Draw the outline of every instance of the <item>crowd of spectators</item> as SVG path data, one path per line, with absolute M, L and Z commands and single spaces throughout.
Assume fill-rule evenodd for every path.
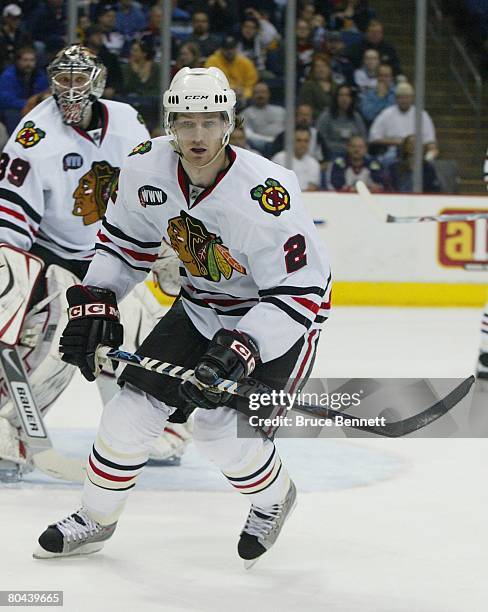
M 399 56 L 368 0 L 300 0 L 296 25 L 297 100 L 295 142 L 293 163 L 303 189 L 349 190 L 358 179 L 365 180 L 373 190 L 411 190 L 411 155 L 414 121 L 413 90 L 403 75 Z M 183 67 L 218 67 L 226 74 L 238 100 L 238 111 L 244 120 L 242 129 L 236 129 L 231 142 L 284 164 L 285 111 L 283 107 L 285 52 L 283 36 L 286 0 L 172 0 L 171 53 L 171 75 Z M 162 133 L 158 121 L 160 94 L 160 28 L 163 0 L 83 0 L 79 5 L 77 36 L 80 41 L 94 51 L 107 67 L 108 76 L 104 97 L 130 102 L 142 113 L 153 135 Z M 56 52 L 66 44 L 67 21 L 66 0 L 18 0 L 14 3 L 0 0 L 0 117 L 10 134 L 26 111 L 49 94 L 45 68 Z M 423 129 L 427 168 L 424 172 L 429 189 L 438 190 L 438 184 L 431 177 L 430 163 L 437 155 L 435 129 L 429 115 L 424 112 Z
M 452 15 L 459 35 L 463 38 L 465 44 L 479 59 L 479 63 L 485 77 L 488 76 L 488 4 L 487 0 L 441 0 L 441 6 L 444 13 Z

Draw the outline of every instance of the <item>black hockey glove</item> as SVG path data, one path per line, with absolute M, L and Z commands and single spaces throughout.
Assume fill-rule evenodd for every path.
M 245 333 L 221 329 L 214 336 L 210 342 L 206 352 L 195 367 L 195 373 L 193 378 L 186 381 L 180 386 L 180 393 L 190 406 L 208 409 L 213 409 L 219 406 L 226 405 L 230 397 L 229 393 L 211 389 L 217 379 L 222 378 L 237 381 L 250 375 L 259 360 L 259 350 L 254 340 Z
M 118 348 L 123 342 L 123 328 L 119 321 L 119 314 L 115 294 L 111 290 L 90 286 L 74 285 L 68 289 L 66 294 L 69 306 L 68 311 L 69 321 L 60 340 L 60 351 L 62 355 L 62 360 L 78 367 L 85 378 L 89 381 L 94 381 L 100 371 L 101 367 L 96 358 L 96 350 L 99 345 L 107 345 L 113 348 Z

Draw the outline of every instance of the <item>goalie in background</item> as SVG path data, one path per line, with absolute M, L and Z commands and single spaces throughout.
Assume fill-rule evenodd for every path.
M 135 146 L 149 140 L 149 134 L 136 110 L 127 104 L 101 99 L 105 86 L 106 68 L 91 51 L 79 45 L 72 45 L 60 51 L 48 68 L 52 95 L 29 112 L 15 129 L 0 157 L 0 323 L 0 341 L 17 347 L 23 360 L 36 401 L 43 415 L 71 381 L 76 368 L 61 361 L 58 352 L 59 338 L 67 322 L 65 289 L 83 279 L 93 255 L 97 235 L 104 236 L 104 215 L 108 200 L 116 197 L 119 169 Z M 18 479 L 33 468 L 30 453 L 23 439 L 17 414 L 8 396 L 5 381 L 0 380 L 0 477 Z M 120 304 L 126 332 L 125 344 L 135 350 L 164 311 L 144 283 Z M 162 243 L 160 253 L 153 260 L 155 277 L 164 291 L 176 295 L 179 291 L 178 260 L 169 246 Z M 180 457 L 189 438 L 188 428 L 182 425 L 156 439 L 151 457 L 157 461 Z M 108 401 L 118 389 L 113 370 L 106 370 L 99 383 L 103 402 Z M 29 272 L 34 257 L 42 261 L 45 267 L 37 279 Z M 125 247 L 129 253 L 132 245 L 126 242 Z

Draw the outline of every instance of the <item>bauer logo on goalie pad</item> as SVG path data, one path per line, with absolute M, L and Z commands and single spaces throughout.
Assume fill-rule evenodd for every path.
M 456 221 L 439 224 L 438 258 L 441 265 L 447 267 L 459 267 L 468 270 L 488 270 L 488 219 L 478 219 L 470 221 Z M 487 209 L 453 209 L 443 209 L 440 214 L 456 214 L 487 213 Z
M 30 437 L 41 438 L 46 438 L 47 436 L 42 423 L 38 417 L 37 411 L 34 406 L 34 401 L 27 383 L 17 382 L 12 382 L 11 384 L 12 392 L 15 396 L 18 404 L 21 409 L 22 418 L 26 431 Z
M 109 304 L 101 303 L 93 303 L 89 304 L 77 305 L 69 308 L 68 312 L 70 320 L 85 317 L 98 317 L 103 316 L 119 320 L 119 313 L 116 307 Z

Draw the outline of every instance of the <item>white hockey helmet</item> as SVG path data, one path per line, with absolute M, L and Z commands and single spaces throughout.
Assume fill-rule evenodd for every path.
M 222 146 L 227 145 L 235 124 L 235 113 L 236 97 L 235 93 L 230 87 L 226 76 L 221 70 L 215 67 L 205 68 L 193 68 L 184 67 L 173 77 L 169 89 L 163 94 L 164 120 L 164 128 L 167 134 L 173 136 L 176 142 L 176 136 L 172 128 L 172 122 L 176 113 L 184 113 L 221 112 L 227 115 L 229 125 L 222 138 Z
M 47 70 L 52 93 L 55 100 L 66 124 L 75 124 L 81 121 L 88 107 L 102 95 L 105 87 L 107 72 L 106 68 L 100 59 L 89 49 L 78 44 L 74 44 L 62 49 L 48 66 Z M 82 75 L 81 83 L 77 84 L 77 78 Z M 60 81 L 63 74 L 63 82 Z

